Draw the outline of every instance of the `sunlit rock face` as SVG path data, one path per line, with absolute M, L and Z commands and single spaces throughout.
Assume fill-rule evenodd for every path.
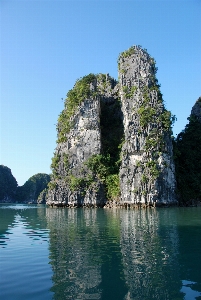
M 73 126 L 69 133 L 66 134 L 66 142 L 59 143 L 56 149 L 56 154 L 59 158 L 57 170 L 59 177 L 55 180 L 56 186 L 54 189 L 49 191 L 48 204 L 54 203 L 55 204 L 67 204 L 74 205 L 86 203 L 101 204 L 104 200 L 104 196 L 102 184 L 97 180 L 87 191 L 83 198 L 83 190 L 75 187 L 70 188 L 69 183 L 65 180 L 70 172 L 71 179 L 84 177 L 87 178 L 89 172 L 84 164 L 85 161 L 92 155 L 100 154 L 101 149 L 100 134 L 100 99 L 96 98 L 97 99 L 85 99 L 77 109 L 76 113 L 72 116 L 71 121 Z
M 134 46 L 119 55 L 119 85 L 124 121 L 124 129 L 125 141 L 122 148 L 122 162 L 120 170 L 121 203 L 161 204 L 171 204 L 176 203 L 175 194 L 175 170 L 172 152 L 171 129 L 171 114 L 165 109 L 157 80 L 155 76 L 157 70 L 155 66 L 155 62 L 145 50 L 138 46 Z
M 113 107 L 118 100 L 118 91 L 117 82 L 107 74 L 94 75 L 93 81 L 86 85 L 89 89 L 89 94 L 87 98 L 83 98 L 79 105 L 76 107 L 75 111 L 70 118 L 70 129 L 64 135 L 64 140 L 58 142 L 55 153 L 56 166 L 54 168 L 54 175 L 48 193 L 47 200 L 47 204 L 59 206 L 94 206 L 103 207 L 106 201 L 105 188 L 103 183 L 95 173 L 90 170 L 87 165 L 88 160 L 93 156 L 100 155 L 103 147 L 103 141 L 100 122 L 101 116 L 101 108 L 104 109 L 108 106 Z M 70 108 L 67 100 L 64 112 Z M 61 131 L 61 122 L 58 122 L 58 133 Z
M 104 206 L 107 200 L 114 200 L 121 205 L 127 204 L 140 205 L 167 205 L 176 204 L 175 193 L 175 170 L 172 152 L 171 129 L 171 113 L 165 109 L 159 85 L 155 75 L 157 70 L 154 59 L 143 49 L 139 46 L 134 46 L 121 54 L 118 59 L 119 75 L 119 83 L 108 75 L 100 74 L 96 75 L 90 74 L 77 81 L 73 89 L 68 92 L 64 109 L 59 117 L 57 128 L 58 132 L 58 138 L 56 150 L 52 161 L 53 177 L 50 183 L 47 198 L 47 204 L 59 206 Z M 96 164 L 90 159 L 96 156 Z

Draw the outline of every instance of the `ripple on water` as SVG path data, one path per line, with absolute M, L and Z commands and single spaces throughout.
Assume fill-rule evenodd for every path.
M 200 239 L 201 231 L 198 222 L 193 226 L 191 209 L 185 210 L 185 215 L 179 209 L 130 211 L 122 210 L 109 211 L 101 210 L 88 210 L 74 209 L 70 210 L 46 208 L 42 209 L 31 209 L 15 210 L 8 223 L 6 217 L 2 231 L 2 243 L 0 249 L 2 278 L 1 283 L 0 298 L 8 300 L 70 299 L 151 300 L 170 300 L 174 299 L 181 300 L 193 300 L 201 297 L 200 264 L 200 252 L 201 244 Z M 182 281 L 181 278 L 191 278 L 195 281 Z M 192 226 L 186 226 L 187 219 Z M 4 210 L 4 217 L 9 212 Z M 200 217 L 196 211 L 196 218 Z

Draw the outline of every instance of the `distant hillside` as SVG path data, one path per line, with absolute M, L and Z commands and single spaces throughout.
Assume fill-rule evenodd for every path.
M 27 203 L 29 202 L 33 203 L 37 203 L 38 198 L 41 192 L 45 189 L 46 189 L 48 184 L 50 180 L 50 175 L 42 173 L 39 173 L 31 177 L 26 181 L 24 185 L 17 188 L 17 193 L 16 198 L 18 202 L 23 202 Z M 43 197 L 41 202 L 44 203 L 44 197 Z
M 0 202 L 5 203 L 17 202 L 20 203 L 27 203 L 31 202 L 32 203 L 45 203 L 46 190 L 47 186 L 50 181 L 50 175 L 42 173 L 37 173 L 39 174 L 34 175 L 27 180 L 23 186 L 18 186 L 18 184 L 15 178 L 12 174 L 11 169 L 6 166 L 2 165 L 0 165 Z
M 11 169 L 3 165 L 0 165 L 0 202 L 14 202 L 16 198 L 16 193 L 18 184 L 15 178 L 12 174 Z

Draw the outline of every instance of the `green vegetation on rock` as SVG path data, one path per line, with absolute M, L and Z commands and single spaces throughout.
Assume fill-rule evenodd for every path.
M 131 191 L 138 196 L 149 194 L 149 199 L 153 199 L 153 192 L 164 176 L 171 173 L 172 177 L 171 188 L 166 179 L 164 190 L 174 188 L 174 172 L 168 169 L 163 172 L 166 160 L 171 159 L 172 166 L 171 127 L 175 117 L 165 109 L 156 74 L 157 69 L 155 60 L 140 46 L 133 46 L 119 55 L 118 63 L 119 67 L 119 84 L 107 74 L 90 74 L 78 80 L 68 93 L 64 109 L 59 116 L 57 128 L 58 134 L 57 147 L 51 165 L 53 178 L 48 188 L 52 190 L 49 198 L 51 204 L 53 197 L 57 203 L 70 203 L 88 201 L 95 195 L 94 191 L 101 192 L 100 199 L 106 198 L 110 200 L 124 199 Z M 139 166 L 135 165 L 135 157 L 141 156 Z M 126 180 L 129 182 L 127 190 L 123 190 Z M 136 201 L 146 201 L 145 198 L 136 197 Z M 120 193 L 120 177 L 121 179 L 121 196 Z M 81 197 L 87 193 L 86 199 Z M 134 166 L 129 166 L 129 163 L 134 163 Z
M 129 49 L 121 53 L 120 54 L 118 60 L 120 57 L 125 58 L 126 58 L 132 55 L 133 54 L 135 54 L 135 50 L 133 46 L 132 45 Z
M 18 186 L 17 182 L 13 175 L 12 175 L 11 171 L 8 167 L 1 165 L 0 166 L 0 202 L 16 202 L 20 203 L 37 202 L 37 200 L 41 203 L 45 203 L 45 198 L 47 191 L 47 186 L 50 181 L 50 175 L 42 173 L 39 173 L 31 177 L 27 180 L 23 186 Z
M 10 202 L 15 200 L 17 187 L 18 186 L 17 182 L 15 178 L 12 174 L 10 169 L 7 167 L 3 165 L 0 165 L 0 201 L 6 201 Z
M 37 200 L 40 194 L 43 190 L 47 188 L 47 186 L 50 181 L 50 175 L 42 173 L 37 173 L 39 174 L 34 175 L 27 180 L 23 186 L 18 187 L 17 192 L 16 198 L 18 201 L 19 202 L 37 202 Z
M 174 141 L 174 154 L 176 171 L 177 189 L 178 197 L 180 202 L 187 205 L 196 203 L 197 201 L 201 201 L 201 123 L 195 116 L 191 115 L 189 119 L 189 124 L 187 124 L 185 128 L 177 137 Z M 200 105 L 201 103 L 201 97 L 200 99 Z
M 67 141 L 66 140 L 66 134 L 69 132 L 73 125 L 70 119 L 75 113 L 77 108 L 81 103 L 84 100 L 89 98 L 92 94 L 95 96 L 95 92 L 90 91 L 90 83 L 92 83 L 95 79 L 96 81 L 96 75 L 92 74 L 90 74 L 76 81 L 76 82 L 73 88 L 67 93 L 67 97 L 65 101 L 65 107 L 64 109 L 59 116 L 57 130 L 58 128 L 58 138 L 57 142 L 59 143 Z

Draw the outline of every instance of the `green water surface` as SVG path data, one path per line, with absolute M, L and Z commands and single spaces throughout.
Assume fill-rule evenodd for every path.
M 0 299 L 11 300 L 53 299 L 57 300 L 70 299 L 130 299 L 149 300 L 153 299 L 166 300 L 183 299 L 188 300 L 201 299 L 201 208 L 176 208 L 135 210 L 113 209 L 54 209 L 41 205 L 10 205 L 0 204 Z

